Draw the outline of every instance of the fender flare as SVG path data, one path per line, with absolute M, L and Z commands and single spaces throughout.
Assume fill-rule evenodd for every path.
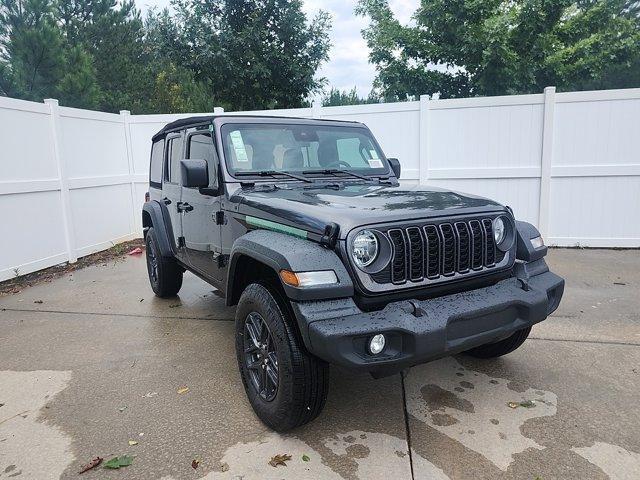
M 334 251 L 326 248 L 317 243 L 282 233 L 264 230 L 253 230 L 235 240 L 231 250 L 226 282 L 226 297 L 228 302 L 233 298 L 234 278 L 238 261 L 243 255 L 262 263 L 273 269 L 277 273 L 284 269 L 296 272 L 324 270 L 333 270 L 338 280 L 337 284 L 300 288 L 287 285 L 281 282 L 283 288 L 288 298 L 295 301 L 306 300 L 318 300 L 344 298 L 353 296 L 354 292 L 353 284 L 350 276 L 342 261 Z
M 166 224 L 164 212 L 166 209 L 160 203 L 154 200 L 152 200 L 145 203 L 143 207 L 142 219 L 143 227 L 145 228 L 144 235 L 146 238 L 146 232 L 148 227 L 152 226 L 154 229 L 160 250 L 161 256 L 165 258 L 174 258 L 173 247 L 173 236 L 169 234 L 170 232 L 171 226 Z M 144 215 L 148 215 L 151 225 L 148 225 Z
M 516 221 L 516 240 L 517 244 L 516 249 L 516 258 L 528 263 L 533 262 L 542 258 L 547 254 L 548 249 L 546 245 L 537 249 L 534 248 L 530 241 L 533 238 L 541 236 L 537 228 L 531 224 L 523 221 Z

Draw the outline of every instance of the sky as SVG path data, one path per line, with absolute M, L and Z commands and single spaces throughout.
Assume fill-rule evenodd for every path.
M 360 31 L 367 26 L 367 19 L 355 15 L 354 10 L 357 0 L 303 0 L 305 12 L 310 19 L 320 8 L 330 13 L 332 17 L 332 25 L 331 38 L 332 46 L 329 56 L 329 61 L 322 66 L 318 72 L 318 76 L 327 78 L 330 86 L 345 90 L 350 90 L 355 87 L 360 96 L 367 96 L 372 88 L 372 83 L 376 75 L 375 67 L 368 62 L 368 49 Z M 390 0 L 390 5 L 398 20 L 404 23 L 408 22 L 412 13 L 418 8 L 419 0 Z M 144 12 L 151 7 L 163 8 L 169 6 L 170 0 L 137 0 L 136 5 Z

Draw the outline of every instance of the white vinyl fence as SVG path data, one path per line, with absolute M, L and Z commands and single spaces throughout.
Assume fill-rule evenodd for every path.
M 512 206 L 517 217 L 539 226 L 548 244 L 563 246 L 640 247 L 640 89 L 558 93 L 550 86 L 543 94 L 430 101 L 426 96 L 414 102 L 335 107 L 323 107 L 242 113 L 296 116 L 360 121 L 370 126 L 388 157 L 400 158 L 403 184 L 423 183 L 486 196 Z M 147 187 L 150 137 L 168 122 L 187 115 L 130 115 L 128 111 L 112 114 L 62 107 L 54 100 L 46 100 L 43 104 L 0 97 L 0 210 L 2 217 L 0 243 L 0 281 L 102 250 L 124 240 L 141 236 L 141 208 Z

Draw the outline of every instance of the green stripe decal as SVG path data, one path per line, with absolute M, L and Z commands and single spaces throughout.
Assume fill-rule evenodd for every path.
M 259 218 L 250 216 L 246 216 L 246 222 L 250 225 L 269 230 L 287 234 L 297 237 L 307 239 L 307 231 L 293 227 Z

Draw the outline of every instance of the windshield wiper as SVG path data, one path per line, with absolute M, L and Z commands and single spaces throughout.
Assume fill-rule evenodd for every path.
M 237 172 L 236 171 L 235 176 L 270 176 L 274 177 L 278 175 L 282 175 L 308 183 L 313 183 L 313 180 L 297 175 L 291 173 L 286 171 L 266 170 L 264 171 L 257 171 L 253 172 L 249 171 Z
M 373 180 L 373 178 L 358 174 L 347 170 L 333 169 L 325 169 L 323 170 L 306 170 L 301 173 L 306 174 L 311 174 L 315 173 L 326 174 L 330 174 L 334 176 L 338 176 L 335 174 L 343 173 L 356 178 L 371 181 Z

